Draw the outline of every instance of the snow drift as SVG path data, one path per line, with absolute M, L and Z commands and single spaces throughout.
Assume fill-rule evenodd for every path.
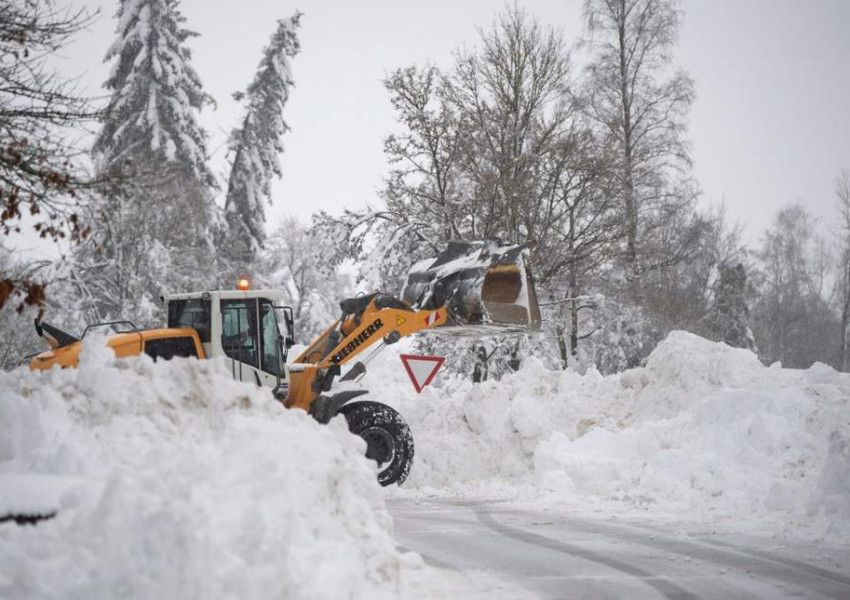
M 349 434 L 342 420 L 320 427 L 305 412 L 284 410 L 265 390 L 232 381 L 225 366 L 215 361 L 177 360 L 155 364 L 145 356 L 117 361 L 107 348 L 87 342 L 79 370 L 31 373 L 23 369 L 0 374 L 0 515 L 17 512 L 57 513 L 56 517 L 33 526 L 0 523 L 0 598 L 259 598 L 387 598 L 400 596 L 412 570 L 425 569 L 416 555 L 401 555 L 396 549 L 373 465 L 365 459 L 363 441 Z
M 545 501 L 608 502 L 658 514 L 674 513 L 733 519 L 744 518 L 782 522 L 787 531 L 808 536 L 827 536 L 840 542 L 850 540 L 850 377 L 821 364 L 802 371 L 763 366 L 751 352 L 712 342 L 684 332 L 674 332 L 654 350 L 645 367 L 606 377 L 592 370 L 583 376 L 571 371 L 551 371 L 529 358 L 522 370 L 497 382 L 474 384 L 443 381 L 443 389 L 428 389 L 420 396 L 396 392 L 393 384 L 380 399 L 397 407 L 408 421 L 417 444 L 417 458 L 406 486 L 427 493 L 474 495 L 501 494 L 523 500 L 543 497 Z M 400 376 L 386 364 L 379 376 L 382 382 Z

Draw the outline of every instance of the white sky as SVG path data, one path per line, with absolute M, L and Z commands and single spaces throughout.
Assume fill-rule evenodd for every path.
M 394 68 L 430 61 L 442 67 L 449 64 L 454 47 L 476 42 L 476 26 L 488 26 L 505 3 L 493 0 L 364 1 L 324 0 L 182 0 L 187 26 L 202 36 L 191 41 L 194 66 L 219 107 L 204 110 L 200 120 L 209 133 L 214 170 L 224 178 L 226 133 L 239 122 L 241 112 L 229 94 L 248 85 L 277 19 L 302 9 L 301 54 L 293 61 L 295 88 L 284 115 L 292 130 L 284 139 L 283 179 L 275 184 L 274 206 L 268 211 L 271 225 L 289 213 L 306 222 L 314 210 L 338 211 L 378 203 L 377 191 L 387 167 L 382 152 L 382 139 L 394 127 L 393 114 L 381 81 Z M 725 199 L 730 217 L 745 224 L 750 239 L 755 241 L 780 206 L 799 199 L 828 226 L 833 218 L 834 180 L 841 168 L 850 168 L 850 34 L 850 0 L 684 0 L 685 22 L 675 59 L 697 82 L 697 99 L 691 111 L 690 132 L 696 175 L 707 203 Z M 108 68 L 101 60 L 114 35 L 116 0 L 87 0 L 76 4 L 102 9 L 102 17 L 67 50 L 60 65 L 65 74 L 81 74 L 82 88 L 98 96 Z M 517 2 L 546 23 L 561 27 L 569 44 L 582 34 L 581 0 L 526 0 Z

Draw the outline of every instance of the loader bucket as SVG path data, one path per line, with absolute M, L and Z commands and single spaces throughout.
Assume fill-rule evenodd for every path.
M 420 261 L 410 270 L 403 292 L 403 300 L 418 309 L 435 309 L 442 306 L 448 306 L 449 320 L 435 331 L 460 335 L 480 335 L 482 328 L 491 329 L 493 333 L 534 330 L 539 329 L 541 318 L 532 276 L 526 264 L 527 245 L 508 245 L 498 241 L 488 240 L 470 242 L 453 240 L 438 258 Z

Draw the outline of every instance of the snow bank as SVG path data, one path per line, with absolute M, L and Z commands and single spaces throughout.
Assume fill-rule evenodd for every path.
M 57 513 L 56 517 L 33 526 L 0 523 L 0 598 L 74 598 L 392 598 L 411 595 L 409 580 L 421 589 L 429 571 L 416 555 L 398 553 L 391 536 L 391 522 L 361 440 L 349 434 L 341 420 L 322 427 L 300 411 L 286 411 L 262 389 L 232 381 L 225 366 L 215 361 L 177 360 L 153 364 L 147 357 L 117 361 L 109 350 L 94 343 L 86 345 L 79 370 L 33 373 L 20 369 L 0 376 L 0 516 L 13 512 Z
M 583 376 L 570 371 L 550 371 L 531 358 L 521 371 L 499 381 L 475 385 L 444 381 L 444 389 L 428 389 L 419 397 L 409 391 L 399 393 L 395 381 L 383 391 L 384 401 L 396 405 L 411 425 L 418 454 L 407 485 L 422 492 L 473 495 L 501 493 L 523 500 L 545 496 L 546 501 L 609 502 L 646 511 L 733 518 L 746 517 L 784 523 L 787 531 L 806 536 L 827 536 L 836 541 L 850 541 L 850 377 L 819 363 L 806 371 L 764 367 L 751 352 L 712 342 L 684 332 L 674 332 L 654 350 L 645 367 L 606 377 L 592 370 Z M 388 363 L 378 375 L 383 382 L 391 379 Z

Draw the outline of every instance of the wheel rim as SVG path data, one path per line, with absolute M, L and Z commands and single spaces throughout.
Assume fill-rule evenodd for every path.
M 394 457 L 395 451 L 395 445 L 389 432 L 382 428 L 376 427 L 370 427 L 360 432 L 360 436 L 366 441 L 367 445 L 366 457 L 377 462 L 379 466 L 390 463 Z

